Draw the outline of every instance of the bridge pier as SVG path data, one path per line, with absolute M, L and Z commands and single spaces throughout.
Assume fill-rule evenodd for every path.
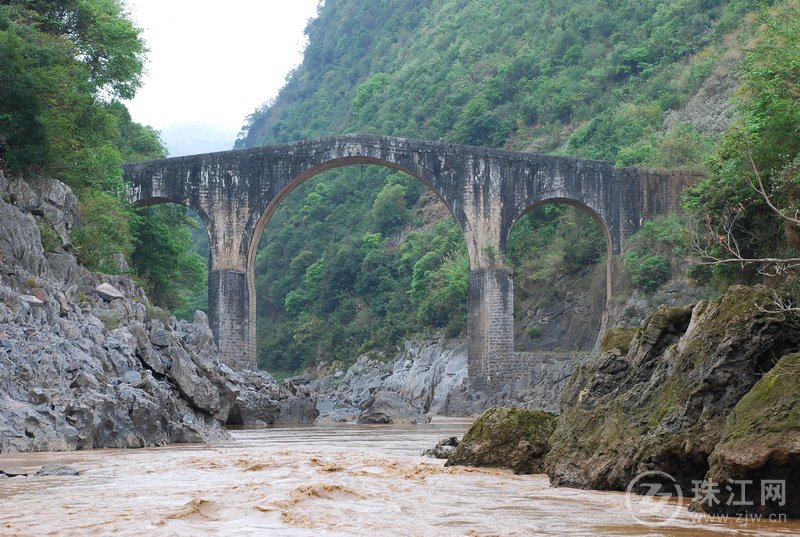
M 257 370 L 254 340 L 254 334 L 250 334 L 252 324 L 251 317 L 247 272 L 225 269 L 212 270 L 209 273 L 208 282 L 209 304 L 209 323 L 218 346 L 223 362 L 234 370 Z
M 504 267 L 474 269 L 469 274 L 468 321 L 468 372 L 471 383 L 477 387 L 498 387 L 507 382 L 516 380 L 517 368 L 515 361 L 513 325 L 513 282 L 511 269 Z

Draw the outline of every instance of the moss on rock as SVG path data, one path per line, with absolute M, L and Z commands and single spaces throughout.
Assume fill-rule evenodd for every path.
M 684 490 L 691 490 L 692 481 L 701 480 L 708 470 L 708 457 L 726 433 L 726 417 L 778 358 L 800 347 L 800 316 L 795 312 L 768 311 L 775 298 L 773 292 L 762 286 L 748 287 L 734 286 L 719 301 L 703 302 L 687 308 L 659 307 L 637 333 L 624 357 L 617 349 L 607 352 L 583 364 L 573 375 L 562 395 L 561 414 L 546 461 L 546 470 L 554 484 L 587 488 L 624 490 L 634 476 L 646 470 L 660 470 L 672 474 Z
M 446 466 L 459 465 L 508 468 L 519 474 L 542 473 L 542 460 L 549 447 L 549 439 L 556 426 L 557 415 L 546 411 L 499 407 L 486 410 L 466 433 L 454 452 L 448 459 Z
M 744 489 L 748 505 L 728 505 L 726 495 L 719 504 L 696 503 L 696 507 L 714 513 L 736 513 L 785 514 L 791 517 L 800 517 L 800 428 L 800 353 L 783 356 L 772 369 L 759 380 L 734 408 L 727 420 L 727 432 L 709 458 L 710 466 L 706 482 L 725 483 L 732 481 L 752 481 L 752 485 Z M 785 505 L 772 501 L 761 502 L 760 485 L 763 480 L 783 480 L 786 485 Z
M 612 328 L 606 332 L 602 339 L 602 352 L 607 352 L 617 348 L 623 355 L 627 353 L 630 347 L 631 342 L 636 334 L 637 330 L 636 328 Z

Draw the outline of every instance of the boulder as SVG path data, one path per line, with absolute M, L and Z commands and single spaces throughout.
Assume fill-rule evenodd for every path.
M 251 426 L 312 424 L 318 415 L 316 394 L 305 386 L 297 386 L 288 380 L 278 384 L 268 373 L 260 371 L 244 371 L 239 374 L 238 395 L 234 403 L 227 421 L 228 425 Z
M 364 403 L 361 414 L 358 418 L 357 423 L 362 424 L 406 424 L 427 423 L 431 418 L 419 414 L 403 399 L 396 392 L 383 391 L 379 391 Z
M 800 518 L 800 417 L 800 354 L 795 353 L 783 357 L 753 387 L 736 405 L 727 419 L 727 430 L 709 458 L 710 468 L 705 478 L 705 482 L 720 484 L 719 504 L 704 498 L 694 503 L 694 507 L 713 514 L 741 515 L 745 514 L 776 515 L 783 514 L 793 518 Z M 784 504 L 778 499 L 761 501 L 761 484 L 769 480 L 783 481 L 786 487 L 783 496 Z M 743 495 L 739 485 L 732 492 L 726 489 L 728 483 L 748 482 Z
M 94 288 L 95 293 L 105 300 L 110 302 L 116 299 L 124 298 L 126 296 L 124 294 L 109 283 L 103 283 Z
M 31 306 L 36 307 L 40 307 L 44 306 L 45 302 L 37 296 L 24 294 L 19 296 L 20 300 L 25 303 L 29 304 Z
M 623 353 L 619 345 L 578 367 L 562 395 L 561 414 L 546 461 L 546 470 L 553 484 L 585 488 L 625 490 L 634 477 L 645 471 L 658 470 L 670 474 L 684 490 L 692 490 L 693 481 L 702 480 L 709 468 L 708 458 L 725 434 L 727 416 L 766 371 L 782 356 L 800 345 L 800 316 L 796 312 L 774 311 L 775 294 L 762 286 L 751 287 L 733 286 L 719 301 L 702 301 L 690 307 L 659 307 L 646 321 L 633 338 L 627 353 Z
M 450 458 L 459 444 L 459 438 L 452 436 L 438 442 L 434 448 L 427 449 L 423 452 L 423 456 L 432 457 L 430 458 L 446 459 Z
M 458 465 L 508 468 L 519 474 L 541 473 L 543 469 L 543 458 L 549 448 L 549 439 L 556 426 L 557 415 L 546 411 L 501 407 L 487 410 L 466 433 L 446 462 L 446 466 Z
M 35 475 L 40 477 L 43 476 L 78 476 L 79 472 L 73 467 L 61 464 L 48 464 L 43 466 L 37 471 Z

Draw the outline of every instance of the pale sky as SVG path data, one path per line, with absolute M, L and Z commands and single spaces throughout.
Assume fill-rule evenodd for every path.
M 248 115 L 276 95 L 285 82 L 286 75 L 301 62 L 305 38 L 303 31 L 309 19 L 316 15 L 318 0 L 127 0 L 126 5 L 132 18 L 142 30 L 149 51 L 143 87 L 128 105 L 134 120 L 157 128 L 170 146 L 166 134 L 183 125 L 197 125 L 197 132 L 206 129 L 230 138 L 227 147 L 209 149 L 229 149 Z

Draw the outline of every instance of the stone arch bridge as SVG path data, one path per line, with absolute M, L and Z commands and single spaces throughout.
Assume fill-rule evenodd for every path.
M 469 376 L 475 385 L 497 385 L 513 380 L 526 371 L 520 355 L 514 352 L 513 323 L 513 286 L 511 270 L 502 264 L 511 227 L 529 210 L 543 203 L 562 202 L 577 206 L 591 214 L 603 230 L 610 254 L 619 254 L 623 240 L 637 230 L 644 221 L 660 214 L 678 211 L 681 188 L 695 180 L 692 174 L 616 167 L 606 162 L 370 135 L 348 135 L 293 143 L 125 164 L 125 179 L 130 185 L 130 200 L 139 206 L 168 202 L 186 205 L 198 213 L 207 227 L 210 245 L 209 276 L 209 319 L 224 361 L 233 368 L 256 368 L 255 292 L 254 271 L 256 252 L 264 229 L 281 201 L 302 182 L 327 169 L 356 164 L 373 164 L 401 170 L 427 185 L 446 204 L 464 234 L 470 261 L 468 334 Z M 609 261 L 608 294 L 610 299 L 611 273 Z

